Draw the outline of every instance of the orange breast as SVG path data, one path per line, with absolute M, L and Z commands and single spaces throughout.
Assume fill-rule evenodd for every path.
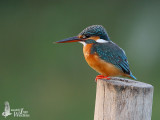
M 122 71 L 112 64 L 111 63 L 107 63 L 107 62 L 99 58 L 97 54 L 96 53 L 92 54 L 90 54 L 91 49 L 92 45 L 93 44 L 87 44 L 87 45 L 83 47 L 83 50 L 84 56 L 86 60 L 90 67 L 91 67 L 95 70 L 102 75 L 107 76 L 119 76 L 123 75 L 121 76 L 126 76 Z

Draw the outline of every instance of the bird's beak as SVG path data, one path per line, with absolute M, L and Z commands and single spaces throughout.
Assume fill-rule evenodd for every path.
M 58 43 L 64 43 L 75 42 L 82 41 L 82 39 L 76 36 L 68 38 L 67 38 L 63 40 L 57 41 L 55 42 Z

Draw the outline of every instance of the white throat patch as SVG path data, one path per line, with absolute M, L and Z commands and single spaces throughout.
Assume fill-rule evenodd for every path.
M 82 46 L 86 46 L 86 43 L 82 41 L 78 42 L 84 45 Z
M 109 42 L 103 39 L 99 39 L 97 40 L 96 41 L 96 42 L 101 43 L 105 43 Z

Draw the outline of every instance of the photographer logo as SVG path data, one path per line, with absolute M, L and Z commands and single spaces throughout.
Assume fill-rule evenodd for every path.
M 28 111 L 26 110 L 24 110 L 24 108 L 10 109 L 10 105 L 8 101 L 7 101 L 3 104 L 5 104 L 4 111 L 3 113 L 2 111 L 2 116 L 6 117 L 5 118 L 11 115 L 13 115 L 13 117 L 30 117 L 30 115 Z

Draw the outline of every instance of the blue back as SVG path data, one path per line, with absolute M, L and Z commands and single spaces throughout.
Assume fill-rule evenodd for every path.
M 97 43 L 93 44 L 92 48 L 91 49 L 91 54 L 95 53 L 96 52 L 102 60 L 106 60 L 105 61 L 110 63 L 114 65 L 124 72 L 125 73 L 130 75 L 131 71 L 130 73 L 129 65 L 127 59 L 127 58 L 124 52 L 119 46 L 114 43 L 110 41 L 106 42 L 108 43 Z

